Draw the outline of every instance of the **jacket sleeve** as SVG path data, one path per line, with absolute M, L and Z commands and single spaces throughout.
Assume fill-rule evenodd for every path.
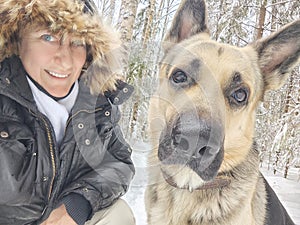
M 61 204 L 64 204 L 68 213 L 72 218 L 78 225 L 84 225 L 86 221 L 87 221 L 91 214 L 92 209 L 88 201 L 81 195 L 75 193 L 71 193 L 63 198 L 61 202 L 61 203 L 58 204 L 59 207 Z

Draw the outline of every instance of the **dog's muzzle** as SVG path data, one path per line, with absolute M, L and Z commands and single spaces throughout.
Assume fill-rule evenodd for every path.
M 158 159 L 165 165 L 183 165 L 188 167 L 201 177 L 202 180 L 207 181 L 213 180 L 216 176 L 223 160 L 224 154 L 224 129 L 221 123 L 213 120 L 199 117 L 191 113 L 182 113 L 172 122 L 169 123 L 160 136 L 160 141 L 158 151 Z

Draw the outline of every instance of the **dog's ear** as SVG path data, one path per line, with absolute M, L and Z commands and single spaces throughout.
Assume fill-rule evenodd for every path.
M 259 65 L 264 78 L 265 86 L 265 90 L 276 89 L 280 88 L 284 83 L 286 79 L 293 69 L 299 62 L 300 52 L 300 19 L 285 26 L 278 31 L 272 34 L 268 37 L 264 39 L 258 40 L 254 45 L 258 54 L 259 61 Z
M 209 33 L 207 25 L 207 14 L 206 5 L 204 0 L 183 0 L 178 9 L 173 20 L 171 27 L 164 39 L 165 43 L 173 44 L 181 42 L 181 41 L 190 37 L 196 34 L 206 32 L 204 33 Z M 163 46 L 166 48 L 168 47 Z

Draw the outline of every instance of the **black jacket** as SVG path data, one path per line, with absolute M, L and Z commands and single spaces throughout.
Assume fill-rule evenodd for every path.
M 130 147 L 125 141 L 118 125 L 120 114 L 116 104 L 120 104 L 129 97 L 132 91 L 132 87 L 120 81 L 118 91 L 105 95 L 93 96 L 83 82 L 79 81 L 79 94 L 66 125 L 65 134 L 60 147 L 56 144 L 54 131 L 48 118 L 39 112 L 35 103 L 29 86 L 26 79 L 26 73 L 18 57 L 14 56 L 1 62 L 0 75 L 0 225 L 38 224 L 49 216 L 50 212 L 69 196 L 80 196 L 88 202 L 92 211 L 91 216 L 97 211 L 110 205 L 127 191 L 134 172 L 134 167 L 130 157 L 131 153 Z

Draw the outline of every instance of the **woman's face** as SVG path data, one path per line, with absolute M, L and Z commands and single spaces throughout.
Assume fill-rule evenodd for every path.
M 86 60 L 86 47 L 82 39 L 74 37 L 74 36 L 67 34 L 62 38 L 61 36 L 55 35 L 46 30 L 26 29 L 22 34 L 19 46 L 19 54 L 24 67 L 28 74 L 51 95 L 55 97 L 65 97 L 74 83 L 79 77 Z

